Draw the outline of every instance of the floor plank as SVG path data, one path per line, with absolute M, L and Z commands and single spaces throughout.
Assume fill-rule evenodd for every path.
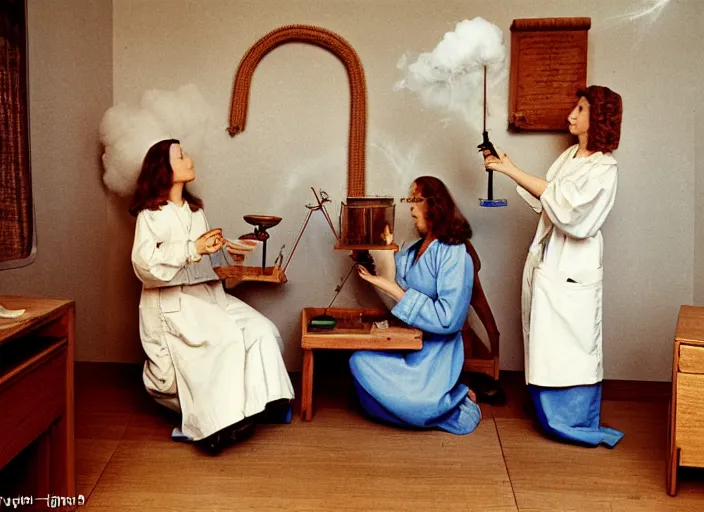
M 76 460 L 77 492 L 85 497 L 89 497 L 113 454 L 132 417 L 132 413 L 84 413 L 79 416 L 79 420 L 76 424 Z
M 532 420 L 500 418 L 496 420 L 507 466 L 520 511 L 546 512 L 635 510 L 656 510 L 660 507 L 697 505 L 704 508 L 704 486 L 699 482 L 693 485 L 683 483 L 678 498 L 669 498 L 664 491 L 667 404 L 654 402 L 629 402 L 605 401 L 603 405 L 603 423 L 625 432 L 625 438 L 614 448 L 586 448 L 557 442 L 540 435 Z
M 474 434 L 457 437 L 443 432 L 403 430 L 373 423 L 358 411 L 351 382 L 338 360 L 321 358 L 321 374 L 316 373 L 314 421 L 300 423 L 296 401 L 292 424 L 260 426 L 252 439 L 211 458 L 190 445 L 170 441 L 171 430 L 180 422 L 179 416 L 154 403 L 144 391 L 139 365 L 78 365 L 77 370 L 77 466 L 79 492 L 89 497 L 85 510 L 102 511 L 228 511 L 232 510 L 303 511 L 399 511 L 586 512 L 685 511 L 704 510 L 704 471 L 681 468 L 679 495 L 673 499 L 665 494 L 664 473 L 668 383 L 650 383 L 645 388 L 629 383 L 607 383 L 604 387 L 603 422 L 627 433 L 616 449 L 575 447 L 545 438 L 534 426 L 532 407 L 521 373 L 502 373 L 502 384 L 508 399 L 506 406 L 482 406 L 484 419 Z M 298 376 L 293 376 L 295 390 L 300 389 Z
M 373 424 L 351 410 L 320 409 L 313 422 L 304 423 L 296 419 L 289 425 L 260 426 L 252 439 L 214 458 L 205 456 L 192 446 L 175 443 L 154 436 L 155 431 L 165 432 L 169 424 L 143 415 L 135 415 L 90 500 L 89 510 L 136 510 L 140 509 L 161 510 L 226 511 L 237 503 L 237 510 L 371 511 L 376 510 L 517 511 L 492 419 L 485 421 L 472 436 L 456 436 L 442 432 L 410 432 Z

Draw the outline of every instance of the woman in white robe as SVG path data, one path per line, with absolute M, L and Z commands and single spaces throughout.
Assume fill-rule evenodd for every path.
M 578 143 L 564 151 L 549 169 L 545 179 L 528 174 L 516 167 L 506 154 L 498 150 L 500 158 L 485 154 L 486 167 L 506 175 L 517 183 L 518 192 L 540 216 L 537 230 L 529 251 L 523 274 L 522 317 L 525 357 L 525 376 L 542 427 L 548 434 L 567 441 L 594 446 L 603 444 L 613 448 L 621 439 L 624 433 L 600 425 L 601 394 L 603 375 L 602 324 L 602 276 L 603 240 L 601 229 L 614 204 L 617 188 L 617 163 L 611 152 L 618 147 L 623 103 L 619 95 L 605 87 L 592 86 L 577 93 L 579 101 L 568 117 L 570 133 L 578 138 Z
M 186 190 L 184 185 L 195 178 L 192 160 L 182 150 L 178 141 L 170 139 L 154 144 L 145 157 L 130 212 L 137 217 L 132 259 L 134 271 L 143 284 L 139 309 L 141 341 L 147 357 L 144 367 L 143 380 L 147 391 L 159 403 L 182 414 L 182 434 L 215 453 L 228 443 L 251 434 L 255 420 L 264 417 L 265 410 L 290 419 L 290 401 L 295 395 L 282 358 L 283 342 L 274 324 L 247 304 L 227 294 L 213 269 L 224 248 L 233 253 L 238 251 L 224 239 L 220 230 L 210 230 L 200 200 Z

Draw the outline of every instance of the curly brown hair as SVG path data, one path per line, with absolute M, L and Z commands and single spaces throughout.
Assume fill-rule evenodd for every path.
M 141 210 L 159 210 L 162 206 L 167 204 L 169 193 L 173 184 L 173 170 L 170 163 L 170 149 L 173 144 L 180 144 L 180 140 L 172 139 L 167 139 L 155 143 L 148 151 L 144 159 L 140 173 L 137 180 L 137 187 L 129 208 L 130 214 L 136 217 Z M 194 212 L 203 207 L 203 201 L 191 193 L 184 187 L 182 195 L 184 200 L 189 204 L 189 208 Z
M 425 200 L 426 206 L 425 218 L 428 225 L 429 232 L 440 241 L 452 245 L 465 244 L 472 236 L 472 228 L 460 211 L 444 183 L 437 178 L 430 176 L 422 176 L 414 180 L 413 184 L 416 188 L 416 192 Z
M 606 87 L 593 85 L 586 89 L 582 89 L 577 92 L 577 98 L 585 97 L 590 106 L 589 125 L 587 147 L 589 151 L 611 152 L 617 149 L 619 145 L 622 116 L 622 99 L 620 95 Z

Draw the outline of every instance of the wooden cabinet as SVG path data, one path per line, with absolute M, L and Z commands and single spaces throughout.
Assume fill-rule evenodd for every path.
M 7 498 L 21 498 L 34 500 L 32 509 L 54 508 L 60 510 L 75 510 L 82 497 L 76 496 L 74 436 L 74 328 L 75 308 L 74 301 L 0 296 L 0 304 L 9 309 L 26 309 L 25 313 L 17 319 L 0 319 L 0 441 L 0 494 Z
M 679 466 L 704 467 L 704 307 L 682 306 L 679 314 L 674 343 L 672 387 L 672 396 L 670 404 L 670 419 L 668 431 L 667 493 L 673 497 L 677 491 L 677 471 Z

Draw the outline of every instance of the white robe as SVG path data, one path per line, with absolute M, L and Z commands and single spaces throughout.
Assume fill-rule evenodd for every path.
M 611 154 L 595 153 L 587 157 L 573 158 L 579 146 L 575 145 L 566 150 L 551 166 L 546 177 L 549 184 L 539 200 L 521 187 L 517 187 L 518 192 L 540 216 L 535 236 L 529 250 L 523 273 L 522 317 L 525 357 L 525 375 L 527 383 L 541 386 L 562 387 L 593 384 L 603 380 L 602 327 L 602 274 L 603 242 L 601 228 L 614 203 L 617 189 L 617 163 Z
M 143 378 L 146 389 L 156 401 L 182 414 L 182 433 L 197 441 L 263 410 L 269 401 L 294 398 L 293 388 L 282 358 L 283 343 L 278 330 L 272 322 L 244 302 L 226 293 L 213 271 L 209 256 L 197 256 L 194 241 L 209 228 L 203 209 L 192 213 L 186 202 L 181 208 L 170 202 L 157 211 L 144 210 L 138 214 L 132 256 L 133 269 L 143 285 L 140 303 L 140 336 L 147 358 L 144 367 Z

